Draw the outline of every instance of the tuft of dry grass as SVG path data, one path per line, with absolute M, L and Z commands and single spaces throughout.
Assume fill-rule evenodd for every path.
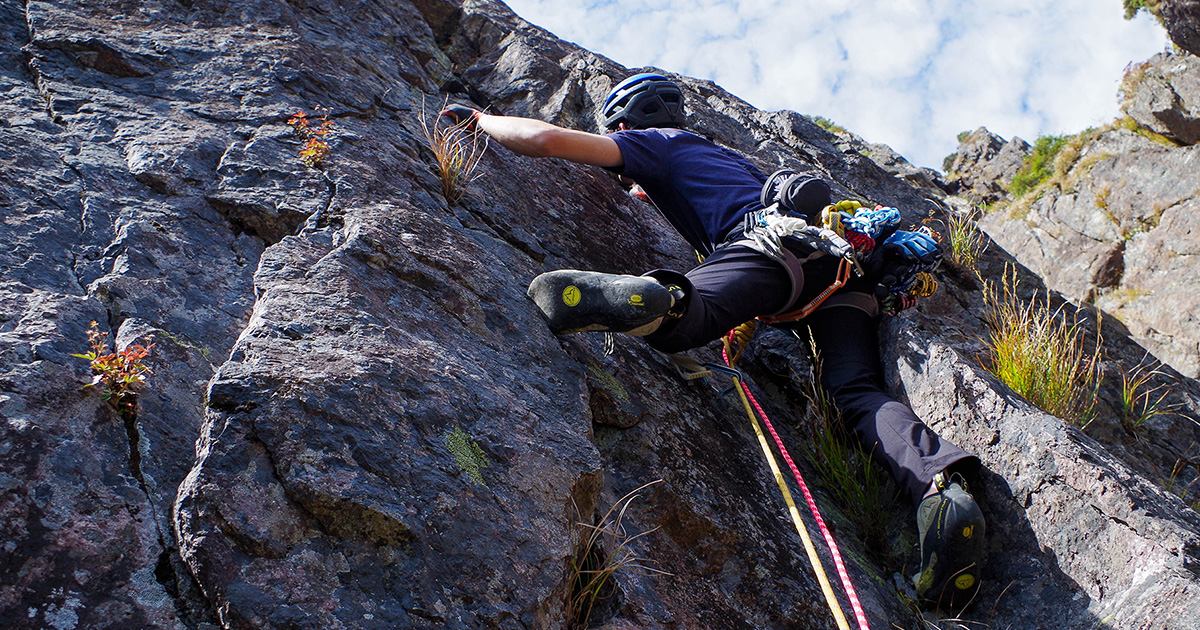
M 663 480 L 656 480 L 632 490 L 614 503 L 595 523 L 577 522 L 575 549 L 571 562 L 569 577 L 570 587 L 566 609 L 568 630 L 582 630 L 588 627 L 593 612 L 608 599 L 617 594 L 615 573 L 622 570 L 663 575 L 671 575 L 650 565 L 651 561 L 638 555 L 632 547 L 637 540 L 656 531 L 657 527 L 632 536 L 624 527 L 624 519 L 631 504 L 643 490 Z
M 1161 382 L 1153 384 L 1154 380 L 1162 375 L 1159 365 L 1155 365 L 1148 355 L 1132 369 L 1128 370 L 1121 368 L 1122 387 L 1120 400 L 1121 424 L 1128 430 L 1132 431 L 1140 427 L 1154 417 L 1170 415 L 1174 413 L 1177 406 L 1164 403 L 1168 393 L 1166 384 Z
M 978 221 L 982 216 L 983 212 L 981 208 L 975 207 L 970 211 L 963 213 L 948 210 L 946 220 L 946 232 L 949 243 L 949 259 L 958 266 L 967 269 L 975 269 L 976 264 L 986 249 L 988 242 L 987 238 L 978 227 Z
M 1006 270 L 1000 287 L 985 282 L 984 297 L 987 307 L 986 322 L 991 332 L 990 339 L 986 342 L 989 358 L 987 368 L 1015 392 L 1047 412 L 1085 427 L 1093 418 L 1099 383 L 1101 351 L 1099 342 L 1090 353 L 1086 348 L 1086 335 L 1077 313 L 1068 316 L 1064 305 L 1051 309 L 1049 291 L 1040 301 L 1036 295 L 1027 302 L 1017 295 L 1016 269 L 1010 266 Z
M 472 183 L 481 177 L 478 167 L 488 145 L 488 137 L 476 128 L 471 128 L 470 121 L 464 121 L 451 125 L 440 125 L 441 114 L 435 114 L 430 122 L 423 118 L 420 121 L 424 137 L 435 158 L 434 172 L 438 177 L 444 197 L 451 206 L 459 201 Z

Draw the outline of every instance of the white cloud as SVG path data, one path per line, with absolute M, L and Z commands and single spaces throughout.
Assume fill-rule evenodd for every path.
M 870 141 L 888 144 L 918 165 L 940 168 L 941 158 L 956 149 L 958 132 L 984 126 L 1007 138 L 1018 136 L 1030 141 L 1043 134 L 1071 133 L 1109 121 L 1119 115 L 1116 91 L 1125 65 L 1143 60 L 1165 48 L 1166 33 L 1146 15 L 1125 22 L 1120 0 L 815 0 L 663 0 L 653 3 L 626 0 L 506 0 L 519 15 L 557 35 L 630 67 L 650 66 L 712 80 L 756 106 L 826 116 Z

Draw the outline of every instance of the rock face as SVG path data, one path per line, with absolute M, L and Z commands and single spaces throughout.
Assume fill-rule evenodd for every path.
M 1004 187 L 1022 168 L 1024 159 L 1032 150 L 1029 144 L 1017 137 L 1008 142 L 984 128 L 980 128 L 962 137 L 958 150 L 948 159 L 947 172 L 954 174 L 955 193 L 975 204 L 990 205 L 1008 196 Z
M 566 628 L 571 563 L 582 556 L 581 527 L 649 481 L 622 521 L 634 552 L 667 574 L 618 569 L 615 590 L 591 619 L 606 628 L 835 628 L 745 417 L 711 387 L 681 382 L 663 359 L 636 340 L 551 336 L 523 292 L 529 279 L 547 269 L 574 267 L 636 273 L 657 267 L 687 268 L 693 259 L 653 210 L 629 198 L 610 174 L 557 161 L 528 161 L 493 145 L 462 201 L 447 204 L 422 133 L 446 98 L 595 131 L 595 106 L 629 71 L 526 24 L 499 3 L 426 0 L 389 2 L 0 2 L 0 233 L 8 247 L 0 252 L 0 486 L 0 626 L 15 628 Z M 1200 520 L 1177 498 L 1145 480 L 1174 455 L 1170 443 L 1200 438 L 1189 425 L 1200 397 L 1194 381 L 1168 374 L 1181 416 L 1152 423 L 1141 438 L 1126 444 L 1107 406 L 1088 436 L 1014 399 L 977 365 L 981 301 L 978 287 L 949 277 L 946 292 L 884 327 L 891 382 L 943 434 L 981 454 L 993 560 L 975 618 L 1011 628 L 1188 628 L 1200 623 Z M 907 163 L 832 136 L 799 114 L 759 112 L 710 83 L 681 77 L 695 129 L 743 152 L 767 171 L 784 166 L 823 174 L 837 190 L 903 209 L 909 223 L 943 211 L 940 192 L 901 181 Z M 800 456 L 833 526 L 872 625 L 917 628 L 923 624 L 900 597 L 915 554 L 910 530 L 891 559 L 869 552 Z M 752 344 L 747 363 L 784 438 L 803 454 L 809 433 L 793 421 L 807 369 L 801 343 L 775 329 Z M 94 320 L 116 346 L 152 342 L 152 376 L 132 415 L 122 416 L 78 383 L 91 375 L 81 353 Z M 334 124 L 330 155 L 316 169 L 301 163 L 289 116 L 318 106 Z M 1127 357 L 1135 346 L 1114 330 L 1105 337 Z M 912 529 L 911 505 L 901 503 L 902 529 Z M 993 275 L 1005 259 L 993 252 L 987 262 Z M 610 538 L 592 557 L 620 549 Z M 937 179 L 911 168 L 917 184 Z
M 999 157 L 1018 140 L 1001 146 L 992 159 L 981 164 L 968 157 L 981 153 L 975 134 L 965 139 L 954 159 L 950 177 L 971 186 L 960 193 L 975 201 L 1013 201 L 1009 206 L 984 218 L 982 224 L 999 245 L 1047 281 L 1049 286 L 1075 300 L 1091 302 L 1120 320 L 1136 340 L 1160 360 L 1189 377 L 1200 375 L 1200 342 L 1195 319 L 1195 280 L 1200 272 L 1193 264 L 1194 230 L 1191 224 L 1200 196 L 1196 140 L 1200 131 L 1200 66 L 1191 55 L 1160 54 L 1130 72 L 1124 87 L 1128 120 L 1070 138 L 1056 161 L 1057 174 L 1043 187 L 1020 200 L 1009 200 L 1006 188 L 1017 169 Z M 1016 151 L 1029 151 L 1022 141 Z
M 1195 55 L 1200 55 L 1200 0 L 1164 0 L 1159 8 L 1164 23 L 1173 42 L 1181 48 Z
M 1191 145 L 1200 142 L 1200 57 L 1192 55 L 1178 55 L 1171 53 L 1160 53 L 1146 62 L 1135 67 L 1126 78 L 1126 90 L 1123 106 L 1124 112 L 1142 126 L 1182 144 Z
M 1126 469 L 1138 456 L 1113 457 L 1122 447 L 1110 441 L 1108 452 L 1075 430 L 1001 391 L 962 359 L 963 346 L 951 347 L 943 341 L 973 322 L 959 318 L 959 304 L 930 304 L 906 323 L 889 322 L 896 344 L 889 346 L 886 364 L 896 369 L 888 378 L 902 384 L 917 414 L 936 419 L 931 426 L 941 434 L 961 435 L 969 450 L 984 453 L 988 472 L 986 500 L 993 510 L 988 533 L 998 532 L 998 548 L 1016 552 L 991 556 L 992 570 L 1012 577 L 1014 590 L 1007 595 L 1036 601 L 1047 608 L 1029 612 L 1016 627 L 1085 627 L 1087 623 L 1126 628 L 1190 628 L 1200 624 L 1198 611 L 1169 606 L 1157 611 L 1145 605 L 1147 601 L 1169 601 L 1178 594 L 1195 598 L 1197 565 L 1192 551 L 1197 513 L 1181 506 L 1146 509 L 1162 491 Z M 1047 556 L 1026 555 L 1033 540 L 1057 551 Z M 1005 273 L 1001 267 L 984 263 L 982 275 Z M 948 287 L 943 303 L 959 296 L 957 287 Z M 1137 574 L 1124 573 L 1131 563 L 1139 567 Z M 1160 434 L 1170 440 L 1173 429 Z M 1088 434 L 1103 433 L 1089 427 Z M 997 505 L 1016 508 L 996 510 Z

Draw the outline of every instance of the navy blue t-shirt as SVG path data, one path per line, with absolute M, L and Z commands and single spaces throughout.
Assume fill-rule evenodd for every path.
M 621 174 L 639 184 L 668 220 L 693 248 L 705 255 L 710 254 L 732 229 L 740 225 L 745 213 L 761 208 L 759 201 L 761 189 L 766 180 L 765 175 L 739 154 L 686 131 L 669 128 L 619 131 L 610 135 L 618 144 L 624 163 Z

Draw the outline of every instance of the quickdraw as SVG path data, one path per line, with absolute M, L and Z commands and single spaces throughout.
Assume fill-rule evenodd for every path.
M 914 306 L 919 298 L 930 297 L 937 291 L 938 283 L 931 273 L 924 270 L 913 275 L 908 281 L 904 283 L 903 288 L 895 288 L 878 296 L 879 303 L 884 312 L 890 315 L 895 315 L 901 311 Z

